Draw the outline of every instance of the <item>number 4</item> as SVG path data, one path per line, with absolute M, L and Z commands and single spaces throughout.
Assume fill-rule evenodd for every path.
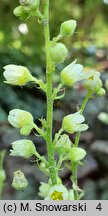
M 100 211 L 102 210 L 101 203 L 99 203 L 96 208 L 97 209 Z

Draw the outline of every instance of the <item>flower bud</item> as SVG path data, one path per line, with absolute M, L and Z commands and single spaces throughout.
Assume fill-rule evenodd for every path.
M 60 184 L 57 184 L 55 185 L 50 188 L 48 193 L 46 197 L 45 196 L 45 200 L 68 200 L 69 193 L 67 189 L 64 185 Z
M 20 140 L 19 140 L 12 143 L 12 150 L 9 151 L 11 152 L 10 155 L 13 156 L 17 156 L 22 157 L 26 159 L 30 158 L 34 153 L 35 155 L 36 149 L 32 141 L 24 139 Z
M 88 129 L 88 126 L 85 124 L 81 124 L 84 122 L 85 118 L 78 112 L 76 112 L 76 113 L 68 115 L 69 116 L 64 117 L 62 125 L 63 130 L 69 133 L 72 133 L 80 131 L 84 131 Z
M 10 124 L 14 127 L 18 128 L 22 128 L 26 126 L 27 125 L 32 125 L 33 123 L 33 119 L 32 115 L 28 112 L 23 110 L 18 109 L 14 109 L 9 112 L 8 120 Z
M 19 19 L 23 21 L 27 20 L 30 16 L 30 10 L 29 9 L 25 9 L 23 6 L 19 6 L 15 8 L 13 12 L 15 16 L 19 18 Z
M 56 43 L 55 45 L 51 46 L 50 50 L 50 54 L 52 59 L 55 63 L 62 63 L 65 59 L 68 53 L 68 51 L 65 45 L 61 43 Z
M 61 71 L 61 81 L 63 84 L 71 87 L 72 86 L 77 82 L 85 78 L 84 76 L 83 67 L 83 66 L 79 64 L 75 64 L 76 62 L 76 60 L 74 61 L 66 67 Z
M 26 84 L 31 81 L 33 81 L 34 78 L 33 77 L 30 73 L 30 72 L 27 68 L 23 66 L 13 65 L 8 65 L 4 67 L 5 70 L 3 74 L 5 78 L 7 81 L 4 82 L 9 84 L 22 86 Z
M 83 149 L 78 147 L 72 147 L 68 155 L 68 157 L 71 161 L 76 162 L 80 161 L 81 160 L 85 157 L 86 153 L 87 152 Z
M 0 169 L 0 184 L 4 182 L 6 179 L 6 175 L 4 170 L 2 169 Z
M 77 24 L 78 23 L 74 20 L 69 20 L 67 21 L 66 21 L 61 24 L 60 31 L 60 35 L 63 36 L 72 36 L 76 28 Z
M 99 96 L 104 96 L 106 93 L 105 89 L 103 88 L 101 88 L 95 93 Z
M 58 140 L 55 147 L 56 151 L 60 154 L 66 154 L 66 152 L 68 152 L 71 148 L 71 142 L 68 136 L 69 135 L 64 134 L 62 135 L 61 136 L 59 140 Z
M 14 172 L 14 177 L 12 183 L 12 187 L 17 190 L 23 190 L 28 186 L 28 182 L 24 175 L 22 171 L 18 170 Z

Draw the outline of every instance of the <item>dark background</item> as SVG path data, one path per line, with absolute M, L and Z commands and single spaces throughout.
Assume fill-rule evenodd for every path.
M 12 109 L 17 108 L 26 110 L 32 113 L 37 124 L 39 124 L 37 117 L 39 118 L 46 115 L 46 99 L 44 93 L 40 90 L 29 84 L 24 87 L 15 87 L 4 84 L 3 67 L 8 64 L 16 64 L 26 66 L 35 76 L 45 80 L 45 55 L 43 27 L 37 23 L 37 20 L 33 18 L 24 23 L 17 19 L 13 14 L 13 9 L 19 4 L 18 0 L 1 0 L 0 3 L 0 150 L 6 149 L 6 155 L 4 163 L 4 167 L 6 171 L 7 178 L 4 192 L 3 199 L 39 199 L 37 193 L 40 181 L 48 181 L 45 177 L 38 169 L 33 162 L 18 158 L 9 157 L 9 150 L 13 141 L 20 139 L 19 130 L 12 128 L 7 121 L 8 112 Z M 108 87 L 106 82 L 108 78 L 108 0 L 59 0 L 50 0 L 50 17 L 51 37 L 57 36 L 61 22 L 68 19 L 73 19 L 77 20 L 78 24 L 76 31 L 73 37 L 69 38 L 67 37 L 63 40 L 69 49 L 69 54 L 64 64 L 60 65 L 57 65 L 57 70 L 53 78 L 54 86 L 59 82 L 59 76 L 60 72 L 63 67 L 77 58 L 79 63 L 83 64 L 85 68 L 94 68 L 101 72 L 101 77 L 107 92 Z M 89 130 L 81 135 L 80 145 L 87 150 L 87 156 L 84 162 L 84 166 L 79 167 L 78 178 L 79 176 L 79 184 L 85 191 L 84 199 L 108 199 L 108 125 L 101 122 L 98 118 L 99 112 L 104 112 L 108 113 L 108 92 L 105 97 L 97 97 L 89 101 L 84 113 L 86 121 L 89 125 Z M 85 90 L 80 86 L 76 89 L 71 88 L 66 90 L 66 96 L 61 100 L 54 103 L 54 128 L 53 132 L 57 132 L 59 130 L 63 116 L 76 111 L 76 106 L 81 104 L 85 94 Z M 28 188 L 23 192 L 17 192 L 11 188 L 11 185 L 13 173 L 15 169 L 21 169 L 25 174 L 30 184 Z M 33 132 L 30 137 L 36 145 L 36 147 L 42 155 L 47 153 L 45 144 L 39 137 L 35 137 Z M 60 172 L 60 174 L 64 184 L 69 188 L 71 186 L 69 181 L 70 173 L 66 168 Z M 70 137 L 72 141 L 75 137 L 71 135 Z

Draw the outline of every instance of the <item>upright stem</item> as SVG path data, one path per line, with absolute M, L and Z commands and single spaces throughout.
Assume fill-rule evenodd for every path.
M 78 182 L 77 178 L 77 174 L 78 164 L 77 163 L 73 163 L 72 166 L 72 172 L 73 176 L 72 177 L 73 181 L 77 187 L 77 180 Z M 92 91 L 88 91 L 84 100 L 80 109 L 80 113 L 82 114 L 89 99 L 91 97 Z M 78 147 L 79 142 L 80 138 L 80 132 L 77 132 L 75 140 L 75 142 L 74 146 L 77 147 Z M 78 192 L 75 190 L 74 189 L 74 194 L 75 200 L 78 200 L 79 198 Z
M 92 91 L 88 91 L 84 100 L 80 109 L 80 113 L 82 114 L 89 99 L 92 93 Z M 80 132 L 77 132 L 75 140 L 75 147 L 77 147 L 79 143 L 80 136 Z
M 45 39 L 46 57 L 46 73 L 47 91 L 47 129 L 46 133 L 47 145 L 48 158 L 49 164 L 49 168 L 51 180 L 53 185 L 56 184 L 57 180 L 56 179 L 56 171 L 55 167 L 54 152 L 54 148 L 52 140 L 52 133 L 53 115 L 53 107 L 52 86 L 52 73 L 54 69 L 52 60 L 51 59 L 49 51 L 50 45 L 50 39 L 49 22 L 49 0 L 43 0 L 44 4 L 44 19 L 45 17 L 44 26 Z

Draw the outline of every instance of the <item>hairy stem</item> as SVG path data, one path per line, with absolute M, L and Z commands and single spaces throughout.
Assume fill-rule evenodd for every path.
M 52 73 L 54 69 L 54 65 L 51 59 L 49 51 L 50 45 L 50 39 L 49 22 L 49 0 L 44 0 L 44 20 L 45 18 L 44 26 L 45 40 L 46 58 L 46 74 L 47 92 L 46 91 L 47 98 L 47 126 L 46 133 L 47 147 L 48 157 L 49 165 L 50 177 L 53 185 L 56 184 L 57 181 L 56 174 L 54 155 L 54 148 L 52 140 L 52 133 L 53 115 L 53 102 L 52 91 L 53 93 L 52 84 Z
M 72 164 L 72 172 L 73 176 L 72 177 L 73 181 L 77 187 L 77 180 L 78 182 L 77 178 L 77 174 L 78 164 L 76 163 L 74 164 Z M 88 101 L 92 94 L 92 91 L 88 91 L 84 100 L 80 109 L 80 113 L 82 114 L 85 108 Z M 75 140 L 75 142 L 74 146 L 77 147 L 78 147 L 79 142 L 80 138 L 80 132 L 77 132 Z M 79 200 L 79 198 L 78 191 L 74 190 L 74 194 L 75 200 Z

